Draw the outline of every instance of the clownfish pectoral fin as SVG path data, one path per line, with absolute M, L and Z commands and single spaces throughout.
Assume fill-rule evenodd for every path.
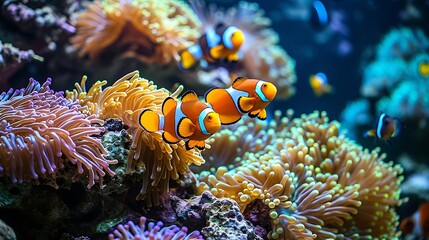
M 252 98 L 241 96 L 238 100 L 238 106 L 240 110 L 241 111 L 245 113 L 250 111 L 253 107 L 254 105 L 254 98 Z
M 222 45 L 217 45 L 219 46 L 216 46 L 210 49 L 209 54 L 211 58 L 212 56 L 212 58 L 217 60 L 221 58 L 224 53 L 223 54 L 224 48 Z
M 197 101 L 199 100 L 198 96 L 194 91 L 190 90 L 187 91 L 187 92 L 182 95 L 181 100 L 182 102 L 186 102 Z
M 188 70 L 196 66 L 196 65 L 198 61 L 187 49 L 180 52 L 179 51 L 180 61 L 177 63 L 179 64 L 179 68 L 183 70 Z
M 236 54 L 230 54 L 227 58 L 227 60 L 231 62 L 235 62 L 239 60 L 239 57 L 238 53 L 234 53 Z
M 372 130 L 369 130 L 364 133 L 364 137 L 368 137 L 368 136 L 372 137 L 376 136 L 376 132 L 375 129 L 370 129 Z
M 163 132 L 162 136 L 163 140 L 169 144 L 177 144 L 180 140 L 171 134 L 167 132 Z
M 232 86 L 233 87 L 235 87 L 239 85 L 248 79 L 245 77 L 238 77 L 233 81 Z
M 185 146 L 187 150 L 191 150 L 192 148 L 196 147 L 200 150 L 204 150 L 205 148 L 205 141 L 189 140 L 187 142 L 186 140 Z
M 183 118 L 179 121 L 178 125 L 177 134 L 182 138 L 187 138 L 194 134 L 196 127 L 194 123 L 188 118 Z
M 257 118 L 261 120 L 265 120 L 267 118 L 267 114 L 265 109 L 262 109 L 259 113 L 257 117 Z
M 140 115 L 139 119 L 139 123 L 143 128 L 145 130 L 149 132 L 155 132 L 159 130 L 160 130 L 159 127 L 160 116 L 156 113 L 153 111 L 149 109 L 144 109 Z
M 168 113 L 172 111 L 175 111 L 176 105 L 177 107 L 177 102 L 171 97 L 167 97 L 164 101 L 162 105 L 162 112 L 164 116 Z
M 248 116 L 249 114 L 249 117 L 254 118 L 258 116 L 260 112 L 259 108 L 258 110 L 256 110 L 249 112 Z

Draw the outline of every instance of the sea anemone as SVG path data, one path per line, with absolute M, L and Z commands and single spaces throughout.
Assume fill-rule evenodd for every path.
M 395 212 L 395 207 L 402 203 L 399 197 L 399 185 L 402 180 L 400 166 L 383 162 L 385 155 L 379 155 L 379 149 L 370 152 L 339 134 L 339 123 L 335 121 L 330 122 L 325 113 L 316 112 L 309 115 L 303 115 L 299 118 L 281 121 L 289 123 L 276 131 L 276 138 L 272 140 L 266 150 L 249 154 L 243 158 L 238 166 L 229 170 L 225 167 L 220 167 L 212 174 L 199 175 L 198 193 L 209 190 L 217 197 L 228 197 L 234 199 L 244 212 L 256 202 L 260 202 L 264 205 L 271 220 L 271 230 L 267 237 L 277 239 L 379 238 L 385 239 L 399 236 L 396 230 L 398 218 Z M 215 147 L 217 142 L 211 144 Z
M 194 231 L 188 234 L 188 230 L 185 226 L 181 228 L 175 225 L 164 227 L 164 224 L 160 221 L 156 222 L 147 222 L 147 217 L 140 217 L 140 222 L 138 227 L 131 221 L 124 225 L 121 224 L 117 226 L 117 229 L 111 234 L 109 234 L 109 240 L 125 240 L 129 239 L 152 240 L 193 240 L 204 239 L 198 231 Z
M 237 65 L 230 73 L 237 76 L 247 76 L 254 78 L 263 79 L 274 83 L 278 89 L 277 97 L 283 98 L 287 98 L 291 96 L 295 93 L 295 89 L 293 85 L 296 81 L 295 65 L 295 61 L 287 54 L 285 50 L 278 45 L 279 39 L 277 33 L 270 28 L 271 23 L 270 19 L 266 17 L 264 12 L 257 3 L 241 2 L 236 6 L 225 10 L 219 9 L 212 4 L 207 8 L 202 0 L 191 0 L 190 5 L 202 22 L 202 31 L 205 32 L 209 29 L 215 27 L 219 22 L 229 25 L 233 25 L 243 31 L 245 40 L 239 51 L 239 55 L 242 56 Z
M 89 178 L 88 188 L 92 187 L 96 181 L 101 181 L 106 172 L 113 176 L 113 171 L 109 169 L 109 164 L 116 164 L 117 160 L 107 161 L 104 156 L 107 152 L 102 145 L 100 139 L 93 137 L 102 132 L 103 128 L 95 126 L 103 124 L 102 120 L 93 115 L 85 115 L 80 112 L 81 106 L 74 102 L 65 99 L 62 92 L 57 93 L 50 89 L 51 79 L 48 79 L 42 86 L 32 78 L 26 89 L 5 92 L 0 95 L 0 175 L 9 176 L 14 183 L 19 183 L 33 179 L 37 180 L 47 174 L 53 174 L 65 167 L 65 160 L 77 166 L 79 176 L 86 171 Z
M 405 27 L 402 27 L 397 29 L 393 29 L 387 34 L 386 34 L 381 42 L 377 47 L 377 59 L 394 59 L 398 58 L 403 59 L 407 61 L 415 55 L 422 52 L 426 51 L 429 47 L 429 39 L 424 33 L 422 29 L 413 29 Z
M 162 193 L 167 193 L 169 189 L 169 179 L 177 180 L 180 174 L 185 172 L 190 164 L 200 165 L 205 162 L 197 150 L 186 150 L 183 140 L 177 144 L 169 144 L 164 141 L 160 132 L 149 133 L 142 128 L 139 123 L 139 116 L 144 109 L 150 109 L 157 113 L 161 114 L 161 109 L 164 99 L 170 95 L 163 89 L 158 89 L 154 83 L 140 77 L 138 71 L 134 71 L 122 77 L 111 86 L 104 89 L 101 88 L 106 82 L 97 82 L 86 92 L 85 85 L 86 77 L 83 78 L 81 84 L 76 84 L 76 89 L 71 92 L 67 92 L 67 98 L 79 100 L 80 104 L 88 108 L 88 114 L 94 114 L 102 119 L 115 118 L 119 119 L 125 124 L 128 134 L 132 136 L 132 141 L 127 161 L 126 173 L 141 172 L 144 179 L 140 193 L 136 199 L 147 199 L 149 204 L 153 200 L 155 204 L 159 203 L 157 188 Z M 152 199 L 146 196 L 153 191 Z
M 77 33 L 72 39 L 73 45 L 78 49 L 80 54 L 84 55 L 88 54 L 91 59 L 98 59 L 100 55 L 107 56 L 118 55 L 128 57 L 134 57 L 145 63 L 151 63 L 166 64 L 179 57 L 177 52 L 193 43 L 199 35 L 196 29 L 199 25 L 198 20 L 186 4 L 177 0 L 172 1 L 166 0 L 122 0 L 118 1 L 110 0 L 97 0 L 88 4 L 86 9 L 78 15 L 76 23 Z

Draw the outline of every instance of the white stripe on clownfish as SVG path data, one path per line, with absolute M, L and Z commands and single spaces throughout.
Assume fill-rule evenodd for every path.
M 206 36 L 207 44 L 209 48 L 214 48 L 212 47 L 218 46 L 221 40 L 221 38 L 216 32 L 214 29 L 209 29 L 206 34 Z
M 269 102 L 269 100 L 265 95 L 262 90 L 263 81 L 259 81 L 256 85 L 255 90 L 256 94 L 260 97 L 263 102 Z
M 212 134 L 208 132 L 204 123 L 204 120 L 207 115 L 212 112 L 214 112 L 213 109 L 209 108 L 204 109 L 201 113 L 200 113 L 198 117 L 198 121 L 200 126 L 201 132 L 204 134 L 209 135 Z
M 190 47 L 189 46 L 188 51 L 197 59 L 203 58 L 202 57 L 203 55 L 201 47 L 198 45 L 194 45 Z
M 235 89 L 232 86 L 226 89 L 227 92 L 231 97 L 237 110 L 242 114 L 244 114 L 247 112 L 243 112 L 240 110 L 239 103 L 239 98 L 243 96 L 246 97 L 250 96 L 249 95 L 249 93 L 247 92 Z
M 233 49 L 233 44 L 231 40 L 234 33 L 239 30 L 238 28 L 233 26 L 229 26 L 224 32 L 222 38 L 223 43 L 225 47 L 229 49 Z
M 176 107 L 175 114 L 175 123 L 174 127 L 176 136 L 178 139 L 182 139 L 178 133 L 178 127 L 179 123 L 182 118 L 186 118 L 187 117 L 183 112 L 181 109 L 181 102 L 178 102 Z
M 377 125 L 377 137 L 380 138 L 382 137 L 382 135 L 381 131 L 383 126 L 383 122 L 386 115 L 385 113 L 382 113 L 379 118 Z

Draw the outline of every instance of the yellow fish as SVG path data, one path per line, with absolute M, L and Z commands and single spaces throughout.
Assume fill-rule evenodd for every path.
M 424 78 L 428 77 L 429 75 L 429 63 L 427 62 L 423 62 L 419 64 L 419 74 Z
M 323 73 L 318 73 L 314 75 L 311 75 L 309 81 L 310 85 L 313 90 L 314 94 L 317 96 L 321 96 L 332 92 L 332 86 L 328 83 L 327 76 Z
M 209 103 L 215 112 L 219 113 L 220 117 L 221 123 L 225 125 L 232 124 L 240 120 L 242 116 L 247 113 L 251 117 L 257 117 L 262 120 L 265 120 L 267 115 L 265 109 L 274 98 L 277 92 L 276 88 L 272 83 L 256 79 L 248 79 L 244 77 L 239 77 L 232 82 L 232 86 L 226 89 L 216 88 L 208 91 L 205 96 L 206 103 Z
M 205 147 L 205 140 L 218 131 L 221 125 L 219 114 L 213 111 L 213 109 L 209 107 L 209 105 L 199 100 L 197 94 L 192 91 L 187 91 L 182 97 L 180 102 L 171 97 L 167 97 L 162 104 L 162 116 L 149 109 L 145 109 L 141 114 L 139 120 L 140 125 L 148 132 L 152 132 L 163 131 L 162 137 L 164 141 L 170 144 L 178 143 L 181 140 L 185 140 L 186 149 L 190 150 L 195 147 L 203 151 Z

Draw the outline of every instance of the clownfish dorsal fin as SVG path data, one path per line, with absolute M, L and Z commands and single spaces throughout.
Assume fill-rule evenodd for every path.
M 232 86 L 233 87 L 237 86 L 247 80 L 249 78 L 243 77 L 238 77 L 233 81 Z
M 253 108 L 254 104 L 254 98 L 244 97 L 246 96 L 240 96 L 238 100 L 238 106 L 240 110 L 241 111 L 245 113 L 250 111 Z
M 187 91 L 187 92 L 182 95 L 181 100 L 182 102 L 186 102 L 197 101 L 199 100 L 198 96 L 194 91 L 190 90 Z
M 183 118 L 179 121 L 178 125 L 177 134 L 182 138 L 187 138 L 194 134 L 196 127 L 196 125 L 188 118 Z
M 175 110 L 176 106 L 177 106 L 177 102 L 171 97 L 167 97 L 164 101 L 162 105 L 162 112 L 164 116 L 168 113 Z

